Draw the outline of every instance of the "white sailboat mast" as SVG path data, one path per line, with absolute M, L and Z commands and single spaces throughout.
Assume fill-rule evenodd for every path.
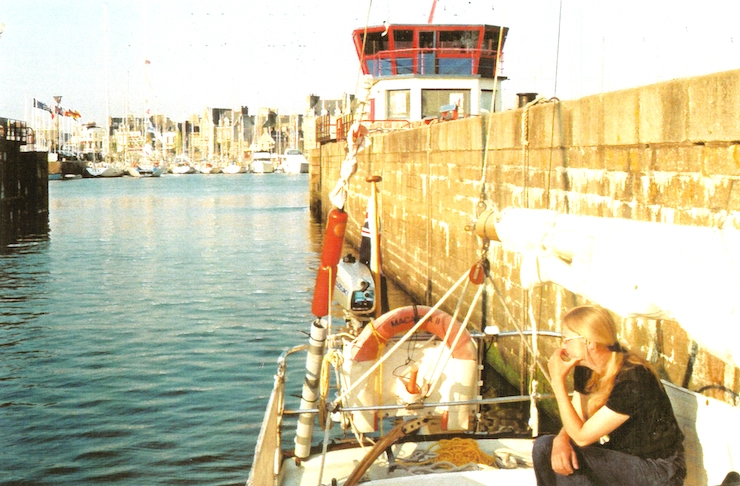
M 107 3 L 104 3 L 104 50 L 105 48 L 104 57 L 105 80 L 106 98 L 106 115 L 105 124 L 104 147 L 105 157 L 110 157 L 110 134 L 111 130 L 110 109 L 109 74 L 109 34 L 108 11 Z

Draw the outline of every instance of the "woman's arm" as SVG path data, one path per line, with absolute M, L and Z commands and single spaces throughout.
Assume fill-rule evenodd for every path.
M 569 436 L 563 427 L 553 441 L 553 447 L 551 455 L 551 465 L 554 472 L 563 475 L 568 475 L 573 474 L 575 470 L 579 469 L 578 459 Z M 583 417 L 581 410 L 582 397 L 578 392 L 574 392 L 573 397 L 571 401 L 575 410 L 579 416 Z
M 613 411 L 603 406 L 591 417 L 586 420 L 576 410 L 569 398 L 565 382 L 565 378 L 573 367 L 577 364 L 579 360 L 572 359 L 568 361 L 563 360 L 564 349 L 555 350 L 547 365 L 551 375 L 551 383 L 563 424 L 563 428 L 569 437 L 579 446 L 585 446 L 596 442 L 602 437 L 610 433 L 626 421 L 630 417 Z

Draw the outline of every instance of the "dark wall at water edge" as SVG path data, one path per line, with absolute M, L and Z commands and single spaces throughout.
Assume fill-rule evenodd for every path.
M 553 100 L 488 116 L 432 124 L 405 131 L 372 135 L 372 145 L 360 154 L 358 170 L 350 183 L 348 239 L 358 243 L 370 188 L 366 176 L 381 175 L 382 256 L 385 273 L 422 303 L 434 303 L 480 257 L 481 241 L 465 227 L 474 221 L 481 201 L 493 208 L 521 207 L 553 209 L 563 213 L 713 227 L 721 223 L 739 225 L 740 196 L 740 69 L 560 102 Z M 621 338 L 654 363 L 663 376 L 674 383 L 696 390 L 708 385 L 717 385 L 716 398 L 728 399 L 721 387 L 737 391 L 740 373 L 695 346 L 677 322 L 631 319 L 621 328 Z M 498 325 L 504 330 L 513 330 L 505 311 L 529 328 L 532 317 L 541 329 L 558 329 L 559 317 L 580 299 L 553 284 L 528 292 L 519 285 L 519 257 L 492 244 L 488 255 L 495 284 L 486 288 L 486 304 L 474 321 Z M 330 207 L 328 195 L 338 179 L 346 145 L 333 142 L 311 151 L 311 205 L 316 213 L 325 214 Z M 499 370 L 515 383 L 528 373 L 526 351 L 521 345 L 500 341 L 489 356 Z M 543 355 L 549 355 L 556 343 L 544 343 Z
M 48 154 L 44 152 L 22 152 L 21 147 L 26 144 L 27 131 L 25 125 L 21 122 L 0 118 L 0 252 L 21 237 L 36 235 L 48 235 Z

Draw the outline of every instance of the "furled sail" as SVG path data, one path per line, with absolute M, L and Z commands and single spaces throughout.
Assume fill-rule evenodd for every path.
M 521 283 L 526 289 L 548 282 L 554 282 L 625 317 L 636 316 L 676 320 L 700 346 L 727 363 L 740 365 L 740 241 L 740 232 L 730 224 L 708 227 L 689 226 L 621 219 L 560 214 L 554 211 L 510 208 L 497 215 L 490 211 L 483 214 L 476 225 L 478 234 L 501 242 L 504 248 L 521 254 Z

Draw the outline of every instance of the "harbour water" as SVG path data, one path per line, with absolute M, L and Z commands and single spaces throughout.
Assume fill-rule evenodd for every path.
M 21 243 L 0 256 L 0 485 L 120 484 L 145 485 L 226 485 L 245 484 L 264 409 L 272 385 L 277 355 L 288 345 L 302 344 L 311 320 L 310 305 L 321 239 L 321 225 L 312 222 L 309 211 L 307 175 L 204 175 L 52 181 L 49 186 L 50 234 L 47 240 Z

